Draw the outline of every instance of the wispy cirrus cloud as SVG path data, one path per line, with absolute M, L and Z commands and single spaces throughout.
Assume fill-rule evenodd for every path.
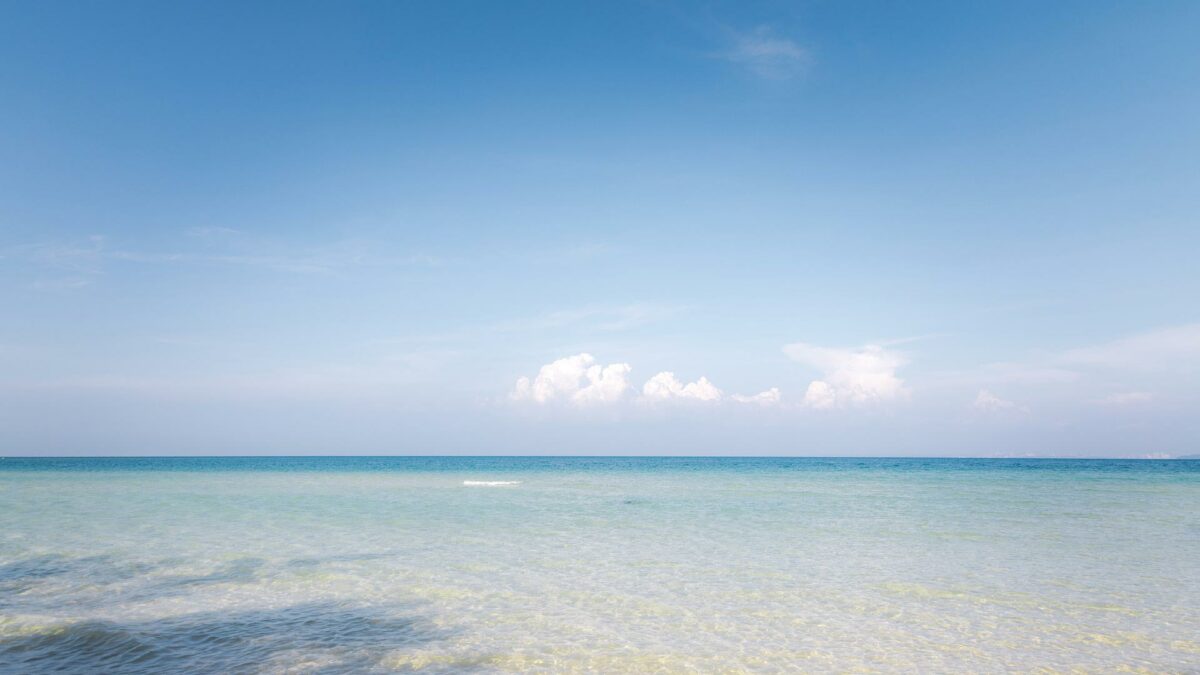
M 500 338 L 510 340 L 519 336 L 523 340 L 553 336 L 557 340 L 567 336 L 593 336 L 633 330 L 665 320 L 687 310 L 687 307 L 638 302 L 626 304 L 598 305 L 561 309 L 480 324 L 476 324 L 441 332 L 393 337 L 381 337 L 367 341 L 371 345 L 455 345 L 459 349 L 472 349 Z
M 40 291 L 68 291 L 85 287 L 93 283 L 92 279 L 76 276 L 69 276 L 56 278 L 41 279 L 28 283 L 28 288 Z
M 1103 405 L 1124 407 L 1129 406 L 1136 406 L 1151 403 L 1155 398 L 1154 394 L 1150 392 L 1140 391 L 1131 391 L 1127 392 L 1119 392 L 1107 395 L 1097 400 L 1097 402 Z
M 732 32 L 730 46 L 717 55 L 720 59 L 735 65 L 760 78 L 772 80 L 785 80 L 794 78 L 803 74 L 811 64 L 812 59 L 810 51 L 792 40 L 777 34 L 775 30 L 769 26 L 760 26 L 752 30 L 743 32 Z
M 428 371 L 399 357 L 366 364 L 338 363 L 311 363 L 257 370 L 250 372 L 172 375 L 121 373 L 33 379 L 0 379 L 0 392 L 60 391 L 81 392 L 99 392 L 106 395 L 133 394 L 157 398 L 194 396 L 212 399 L 272 399 L 276 400 L 321 399 L 407 400 L 419 402 L 417 393 L 425 394 L 419 400 L 428 399 Z
M 227 228 L 194 228 L 186 232 L 186 239 L 174 250 L 136 249 L 117 245 L 104 235 L 14 245 L 0 250 L 0 262 L 27 267 L 31 274 L 40 276 L 29 286 L 39 290 L 58 290 L 88 286 L 97 277 L 122 264 L 165 265 L 223 265 L 302 274 L 328 274 L 352 268 L 403 266 L 433 266 L 442 262 L 438 258 L 424 254 L 396 255 L 380 253 L 377 247 L 363 241 L 344 240 L 317 245 L 301 246 L 252 236 Z
M 1021 390 L 1027 398 L 1055 399 L 1073 405 L 1101 405 L 1115 407 L 1146 406 L 1163 398 L 1149 389 L 1173 390 L 1177 395 L 1197 392 L 1193 384 L 1200 369 L 1200 324 L 1193 323 L 1154 329 L 1088 345 L 1032 354 L 1026 359 L 992 363 L 969 369 L 933 374 L 930 381 L 957 387 L 982 387 L 978 408 L 999 408 L 990 398 L 993 386 Z
M 1056 361 L 1069 366 L 1125 370 L 1159 370 L 1178 371 L 1181 367 L 1192 368 L 1200 366 L 1200 322 L 1162 328 L 1095 345 L 1067 350 L 1056 357 Z
M 563 328 L 575 326 L 605 332 L 616 332 L 630 329 L 665 319 L 686 310 L 682 307 L 661 305 L 646 303 L 633 303 L 623 305 L 591 306 L 556 310 L 539 315 L 503 321 L 492 325 L 491 330 L 497 332 L 517 332 Z

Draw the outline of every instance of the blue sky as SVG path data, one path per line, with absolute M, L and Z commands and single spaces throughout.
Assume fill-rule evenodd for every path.
M 0 15 L 0 454 L 494 454 L 1019 455 L 1155 456 L 1200 453 L 1200 87 L 1200 5 L 1190 2 L 413 3 L 1 3 Z

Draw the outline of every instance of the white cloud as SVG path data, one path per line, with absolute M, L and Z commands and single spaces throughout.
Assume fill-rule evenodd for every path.
M 989 412 L 1018 411 L 1024 410 L 1024 408 L 1009 400 L 1004 399 L 985 389 L 980 389 L 971 406 L 977 410 Z
M 619 401 L 629 386 L 627 377 L 632 367 L 628 364 L 620 363 L 603 366 L 596 364 L 593 356 L 586 353 L 562 358 L 541 367 L 535 378 L 522 377 L 518 379 L 510 397 L 515 400 L 530 400 L 541 404 L 561 400 L 581 405 L 613 403 Z
M 701 377 L 695 382 L 684 384 L 680 382 L 672 372 L 660 372 L 651 378 L 643 385 L 642 398 L 647 401 L 665 401 L 675 399 L 686 399 L 709 402 L 719 401 L 722 396 L 721 390 L 716 387 L 705 377 Z
M 742 403 L 754 404 L 764 406 L 769 406 L 778 405 L 781 400 L 781 391 L 777 388 L 771 388 L 757 394 L 751 395 L 734 394 L 730 396 L 731 400 Z
M 876 345 L 868 345 L 858 349 L 825 348 L 803 343 L 794 343 L 784 346 L 783 351 L 790 358 L 822 372 L 822 377 L 808 386 L 803 403 L 807 407 L 821 409 L 881 402 L 904 397 L 908 392 L 903 381 L 896 374 L 896 370 L 908 362 L 901 354 Z
M 541 367 L 535 378 L 520 377 L 510 395 L 511 400 L 536 402 L 542 404 L 554 401 L 566 401 L 579 405 L 613 403 L 620 401 L 630 386 L 627 377 L 631 370 L 630 364 L 621 363 L 604 366 L 598 365 L 590 354 L 584 353 L 562 358 Z M 706 377 L 699 377 L 696 381 L 685 383 L 679 380 L 673 372 L 664 371 L 656 374 L 644 383 L 639 401 L 645 403 L 658 403 L 674 401 L 689 401 L 705 403 L 718 403 L 726 399 L 739 403 L 767 406 L 777 405 L 782 398 L 779 388 L 773 388 L 751 395 L 734 394 L 728 397 Z
M 763 78 L 777 80 L 789 79 L 802 73 L 811 61 L 810 52 L 793 41 L 779 36 L 770 27 L 762 26 L 752 31 L 735 34 L 731 48 L 720 54 L 721 58 L 745 68 L 752 73 Z
M 835 389 L 826 382 L 820 380 L 816 380 L 811 382 L 807 388 L 803 401 L 803 405 L 816 409 L 830 409 L 836 406 L 837 402 L 837 394 Z
M 1114 393 L 1100 399 L 1099 403 L 1106 405 L 1119 406 L 1129 406 L 1143 404 L 1151 402 L 1155 397 L 1152 393 L 1140 391 Z

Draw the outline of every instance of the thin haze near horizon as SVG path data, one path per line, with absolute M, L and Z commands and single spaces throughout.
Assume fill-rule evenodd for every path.
M 1164 457 L 1200 453 L 1200 124 L 1200 4 L 1061 2 L 163 3 L 3 2 L 0 16 L 0 455 L 357 454 L 939 455 Z

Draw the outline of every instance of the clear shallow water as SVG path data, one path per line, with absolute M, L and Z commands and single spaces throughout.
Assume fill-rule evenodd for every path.
M 304 458 L 40 460 L 0 459 L 0 672 L 128 672 L 597 671 L 610 672 L 781 671 L 1200 671 L 1200 461 L 760 459 Z

